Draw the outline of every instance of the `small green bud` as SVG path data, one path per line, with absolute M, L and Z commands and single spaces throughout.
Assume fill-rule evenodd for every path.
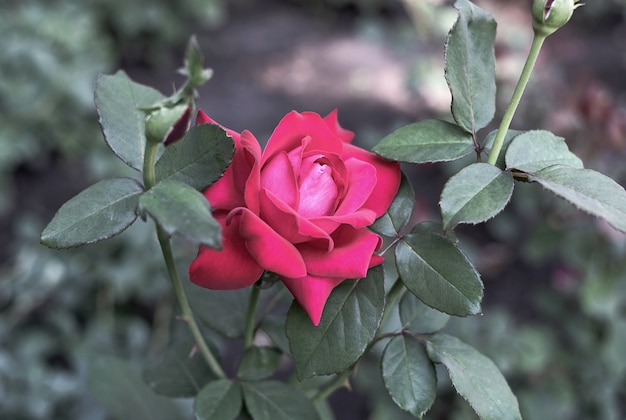
M 186 131 L 189 126 L 191 110 L 191 105 L 182 103 L 171 107 L 164 105 L 150 111 L 147 116 L 145 122 L 145 131 L 147 141 L 151 143 L 161 143 L 165 142 L 167 146 L 180 138 Z
M 553 33 L 568 22 L 572 16 L 575 9 L 583 4 L 578 4 L 578 0 L 535 0 L 532 7 L 533 25 L 533 29 L 537 35 L 547 36 Z

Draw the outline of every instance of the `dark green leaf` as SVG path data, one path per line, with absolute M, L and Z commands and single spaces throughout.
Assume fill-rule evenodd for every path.
M 191 128 L 183 138 L 165 149 L 163 154 L 155 166 L 156 177 L 157 181 L 166 180 L 175 180 L 189 185 L 198 190 L 204 189 L 220 178 L 230 163 L 234 152 L 234 144 L 232 138 L 228 137 L 223 129 L 213 124 L 200 124 Z
M 157 363 L 151 364 L 143 370 L 143 379 L 156 393 L 174 398 L 195 396 L 203 386 L 216 378 L 199 352 L 192 351 L 196 344 L 190 334 L 185 332 L 184 337 L 174 339 L 169 345 L 161 360 Z
M 514 184 L 512 174 L 507 171 L 502 171 L 496 166 L 485 163 L 474 163 L 464 168 L 447 181 L 443 189 L 440 202 L 444 229 L 451 229 L 459 223 L 477 224 L 485 221 L 493 217 L 503 210 L 511 198 Z
M 508 129 L 503 141 L 503 145 L 495 165 L 502 169 L 505 169 L 505 154 L 511 141 L 517 136 L 524 132 L 523 131 Z M 488 134 L 484 140 L 484 144 L 483 157 L 487 158 L 495 140 L 496 135 L 498 130 L 494 130 Z
M 62 206 L 42 233 L 41 238 L 42 244 L 55 248 L 65 248 L 82 245 L 109 238 L 122 232 L 136 220 L 139 197 L 143 192 L 143 188 L 136 180 L 129 178 L 116 178 L 101 181 L 89 187 L 71 199 Z
M 365 279 L 345 281 L 332 292 L 327 302 L 319 326 L 313 326 L 307 314 L 295 301 L 290 309 L 287 317 L 286 330 L 290 343 L 291 351 L 295 361 L 297 376 L 301 380 L 317 375 L 322 375 L 340 372 L 348 368 L 359 359 L 374 336 L 380 324 L 385 303 L 383 267 L 379 266 L 370 269 Z
M 438 334 L 428 338 L 428 351 L 433 361 L 442 363 L 448 370 L 451 380 L 457 391 L 472 407 L 482 420 L 507 420 L 522 419 L 516 397 L 509 387 L 504 377 L 495 364 L 489 359 L 470 346 L 454 337 L 443 334 Z
M 231 420 L 237 418 L 242 409 L 242 395 L 240 387 L 238 384 L 227 379 L 220 379 L 207 384 L 198 394 L 194 403 L 194 412 L 196 420 L 211 420 L 215 419 L 224 420 Z
M 114 419 L 121 420 L 150 419 L 155 420 L 182 420 L 186 418 L 173 400 L 156 394 L 143 382 L 139 371 L 125 361 L 109 356 L 99 356 L 91 363 L 88 373 L 88 386 L 96 398 L 107 410 Z
M 192 308 L 202 322 L 218 333 L 230 338 L 239 338 L 243 337 L 243 327 L 245 323 L 247 307 L 251 290 L 250 288 L 230 291 L 211 290 L 200 287 L 188 281 L 184 281 L 183 284 Z M 223 315 L 228 313 L 228 317 Z
M 403 328 L 409 331 L 420 334 L 427 334 L 436 332 L 442 329 L 446 324 L 450 317 L 446 314 L 438 311 L 426 305 L 417 298 L 412 293 L 406 293 L 399 302 L 399 313 Z
M 483 294 L 483 286 L 478 273 L 466 256 L 449 240 L 443 236 L 435 233 L 425 232 L 406 235 L 396 248 L 396 265 L 401 279 L 407 288 L 411 292 L 426 304 L 440 311 L 453 315 L 462 316 L 472 315 L 480 312 L 480 304 Z
M 381 370 L 384 383 L 392 399 L 401 408 L 420 418 L 429 410 L 435 400 L 437 381 L 435 369 L 429 358 L 423 343 L 410 335 L 394 337 L 386 346 L 381 358 Z
M 467 0 L 458 0 L 454 6 L 459 12 L 459 17 L 448 36 L 445 53 L 446 61 L 445 74 L 452 96 L 452 113 L 456 122 L 469 133 L 473 133 L 486 126 L 493 118 L 495 111 L 495 61 L 494 46 L 496 30 L 496 23 L 492 16 Z
M 401 162 L 420 163 L 452 161 L 468 154 L 474 150 L 472 136 L 456 125 L 440 120 L 424 120 L 397 129 L 381 140 L 379 144 L 373 148 L 374 152 L 388 159 Z
M 177 181 L 165 180 L 159 183 L 142 195 L 139 201 L 139 210 L 142 215 L 150 215 L 164 231 L 170 235 L 178 233 L 195 242 L 217 249 L 221 249 L 221 225 L 212 217 L 210 205 L 204 196 L 189 185 Z
M 414 193 L 409 181 L 403 173 L 402 175 L 401 184 L 395 197 L 387 211 L 372 224 L 371 228 L 374 232 L 391 237 L 395 237 L 408 223 L 413 211 L 415 199 Z
M 547 168 L 529 176 L 529 180 L 538 183 L 548 190 L 568 201 L 578 208 L 593 215 L 603 218 L 614 227 L 622 232 L 626 232 L 626 192 L 623 187 L 610 178 L 598 172 L 588 169 L 579 169 L 566 166 L 558 165 Z
M 138 170 L 142 170 L 146 140 L 145 135 L 145 113 L 139 109 L 148 107 L 165 98 L 162 94 L 153 88 L 133 82 L 122 70 L 113 75 L 102 75 L 97 78 L 95 90 L 95 101 L 101 126 L 107 143 L 114 153 L 129 166 Z
M 319 420 L 319 416 L 314 406 L 308 398 L 296 388 L 285 383 L 276 381 L 264 381 L 260 382 L 246 382 L 242 384 L 244 399 L 247 408 L 251 416 L 255 420 Z
M 258 347 L 254 346 L 246 349 L 240 362 L 237 372 L 237 377 L 246 381 L 250 381 L 263 379 L 273 374 L 278 368 L 282 357 L 282 353 L 279 349 L 271 347 Z
M 534 173 L 551 166 L 556 165 L 563 165 L 579 169 L 583 169 L 583 163 L 577 156 L 570 152 L 564 139 L 556 136 L 552 132 L 541 130 L 535 130 L 526 132 L 517 136 L 511 143 L 506 152 L 506 162 L 507 168 L 512 168 L 529 173 Z

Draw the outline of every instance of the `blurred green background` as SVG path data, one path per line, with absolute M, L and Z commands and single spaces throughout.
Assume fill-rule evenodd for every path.
M 60 205 L 86 186 L 108 176 L 134 175 L 111 154 L 102 139 L 93 102 L 93 85 L 97 74 L 124 69 L 134 79 L 170 94 L 182 79 L 176 75 L 188 37 L 195 33 L 216 76 L 201 92 L 199 105 L 219 122 L 238 131 L 249 129 L 263 141 L 282 116 L 292 109 L 326 113 L 338 107 L 341 125 L 357 133 L 357 142 L 368 149 L 394 128 L 422 118 L 449 118 L 449 95 L 443 74 L 443 43 L 456 14 L 447 2 L 432 0 L 327 0 L 323 1 L 183 0 L 4 1 L 0 1 L 0 340 L 0 419 L 108 419 L 116 412 L 110 401 L 95 398 L 91 391 L 102 381 L 119 385 L 119 377 L 93 377 L 100 355 L 116 355 L 138 369 L 161 353 L 176 312 L 150 223 L 138 223 L 118 238 L 74 250 L 52 251 L 38 244 L 38 235 Z M 484 316 L 455 320 L 446 328 L 491 357 L 504 372 L 520 401 L 525 419 L 626 419 L 626 236 L 540 191 L 536 186 L 519 184 L 507 211 L 483 226 L 460 228 L 458 233 L 485 280 Z M 567 26 L 548 40 L 513 126 L 518 129 L 547 128 L 564 137 L 588 167 L 602 171 L 626 186 L 626 3 L 622 0 L 589 0 Z M 497 43 L 499 113 L 503 113 L 532 36 L 527 0 L 475 2 L 495 16 L 499 24 Z M 401 419 L 410 417 L 395 408 L 378 379 L 375 356 L 363 361 L 353 382 L 354 391 L 341 390 L 330 399 L 338 419 Z M 444 182 L 459 167 L 451 164 L 406 168 L 416 191 L 420 217 L 438 221 L 437 200 Z M 453 391 L 443 375 L 438 399 L 427 419 L 471 419 L 471 410 Z M 120 369 L 138 395 L 148 395 L 132 372 Z M 137 403 L 129 401 L 118 418 L 138 418 Z M 170 408 L 190 419 L 190 402 L 181 400 Z M 195 251 L 182 244 L 180 250 L 190 259 Z M 155 408 L 166 402 L 150 399 Z

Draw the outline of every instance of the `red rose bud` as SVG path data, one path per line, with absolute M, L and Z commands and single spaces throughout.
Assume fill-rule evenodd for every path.
M 190 123 L 191 109 L 191 104 L 183 103 L 172 107 L 162 106 L 152 111 L 147 115 L 145 123 L 146 135 L 147 141 L 153 143 L 160 143 L 164 142 L 165 146 L 169 145 L 180 139 L 185 134 L 189 127 Z
M 536 33 L 543 36 L 547 36 L 553 33 L 568 22 L 572 16 L 575 9 L 581 6 L 577 0 L 535 0 L 532 8 L 533 24 L 533 28 Z
M 189 268 L 190 280 L 196 284 L 209 289 L 232 290 L 251 286 L 266 272 L 273 272 L 282 281 L 309 316 L 313 324 L 318 325 L 326 302 L 333 288 L 346 279 L 364 278 L 369 268 L 382 264 L 383 258 L 375 253 L 382 244 L 382 239 L 367 228 L 387 210 L 400 185 L 400 168 L 397 163 L 385 160 L 372 153 L 351 144 L 354 134 L 338 125 L 336 111 L 323 118 L 312 112 L 299 113 L 294 111 L 284 117 L 271 135 L 264 150 L 249 131 L 238 133 L 227 129 L 235 144 L 235 152 L 231 164 L 222 177 L 203 192 L 213 208 L 213 214 L 223 227 L 223 249 L 219 251 L 205 247 L 200 248 L 198 255 Z M 216 123 L 201 111 L 197 123 Z

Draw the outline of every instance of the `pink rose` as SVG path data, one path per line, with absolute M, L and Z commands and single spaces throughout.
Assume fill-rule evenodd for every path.
M 319 323 L 325 303 L 333 288 L 346 279 L 365 277 L 369 268 L 381 264 L 384 258 L 373 253 L 381 247 L 381 238 L 366 228 L 386 211 L 397 191 L 400 181 L 400 169 L 398 164 L 383 159 L 370 152 L 350 144 L 355 134 L 338 126 L 336 110 L 324 118 L 313 112 L 300 113 L 293 111 L 282 119 L 269 139 L 264 152 L 250 131 L 239 133 L 227 129 L 235 144 L 234 158 L 224 175 L 203 193 L 214 208 L 213 214 L 223 227 L 223 251 L 202 247 L 189 268 L 190 279 L 197 285 L 211 289 L 230 290 L 248 287 L 255 283 L 266 269 L 276 273 L 307 313 L 315 325 Z M 196 123 L 215 123 L 207 115 L 200 111 Z

